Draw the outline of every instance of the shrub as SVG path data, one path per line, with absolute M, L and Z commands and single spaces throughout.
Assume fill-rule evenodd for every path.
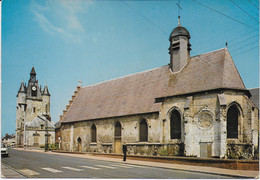
M 167 149 L 161 149 L 163 150 L 159 151 L 159 155 L 162 156 L 168 156 L 168 152 Z

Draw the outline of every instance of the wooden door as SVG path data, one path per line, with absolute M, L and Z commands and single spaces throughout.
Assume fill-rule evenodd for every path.
M 115 153 L 120 154 L 122 153 L 122 146 L 121 139 L 115 139 L 114 148 Z
M 37 136 L 34 136 L 34 146 L 37 147 L 39 146 L 39 136 L 35 135 Z
M 212 144 L 210 143 L 205 142 L 201 142 L 200 145 L 200 157 L 203 158 L 211 158 L 212 156 Z

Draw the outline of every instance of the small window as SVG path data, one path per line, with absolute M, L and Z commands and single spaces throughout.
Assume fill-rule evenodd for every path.
M 36 112 L 36 108 L 34 106 L 33 110 L 34 114 Z
M 44 125 L 41 125 L 41 129 L 45 128 L 44 127 Z
M 97 142 L 97 132 L 95 124 L 94 123 L 91 127 L 91 142 Z

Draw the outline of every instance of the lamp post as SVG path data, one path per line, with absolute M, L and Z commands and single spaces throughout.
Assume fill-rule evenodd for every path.
M 24 120 L 24 150 L 26 146 L 26 125 Z
M 49 151 L 48 150 L 48 122 L 46 121 L 48 121 L 46 118 L 45 123 L 45 152 Z

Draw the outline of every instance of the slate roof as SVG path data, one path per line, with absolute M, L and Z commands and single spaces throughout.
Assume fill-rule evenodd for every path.
M 192 57 L 181 71 L 173 74 L 168 65 L 147 71 L 130 75 L 93 85 L 82 87 L 71 105 L 61 123 L 96 119 L 145 113 L 156 112 L 160 110 L 161 103 L 155 103 L 155 98 L 173 96 L 191 93 L 222 88 L 244 90 L 246 90 L 241 78 L 227 49 L 226 48 Z
M 251 99 L 250 97 L 251 101 L 255 104 L 253 105 L 257 105 L 256 106 L 259 110 L 259 88 L 251 88 L 253 89 L 249 89 L 249 90 L 252 95 Z
M 45 127 L 46 123 L 46 119 L 48 124 L 48 129 L 55 129 L 54 125 L 48 120 L 43 116 L 36 116 L 31 122 L 27 123 L 27 127 L 30 128 L 40 128 L 41 125 L 44 125 Z

